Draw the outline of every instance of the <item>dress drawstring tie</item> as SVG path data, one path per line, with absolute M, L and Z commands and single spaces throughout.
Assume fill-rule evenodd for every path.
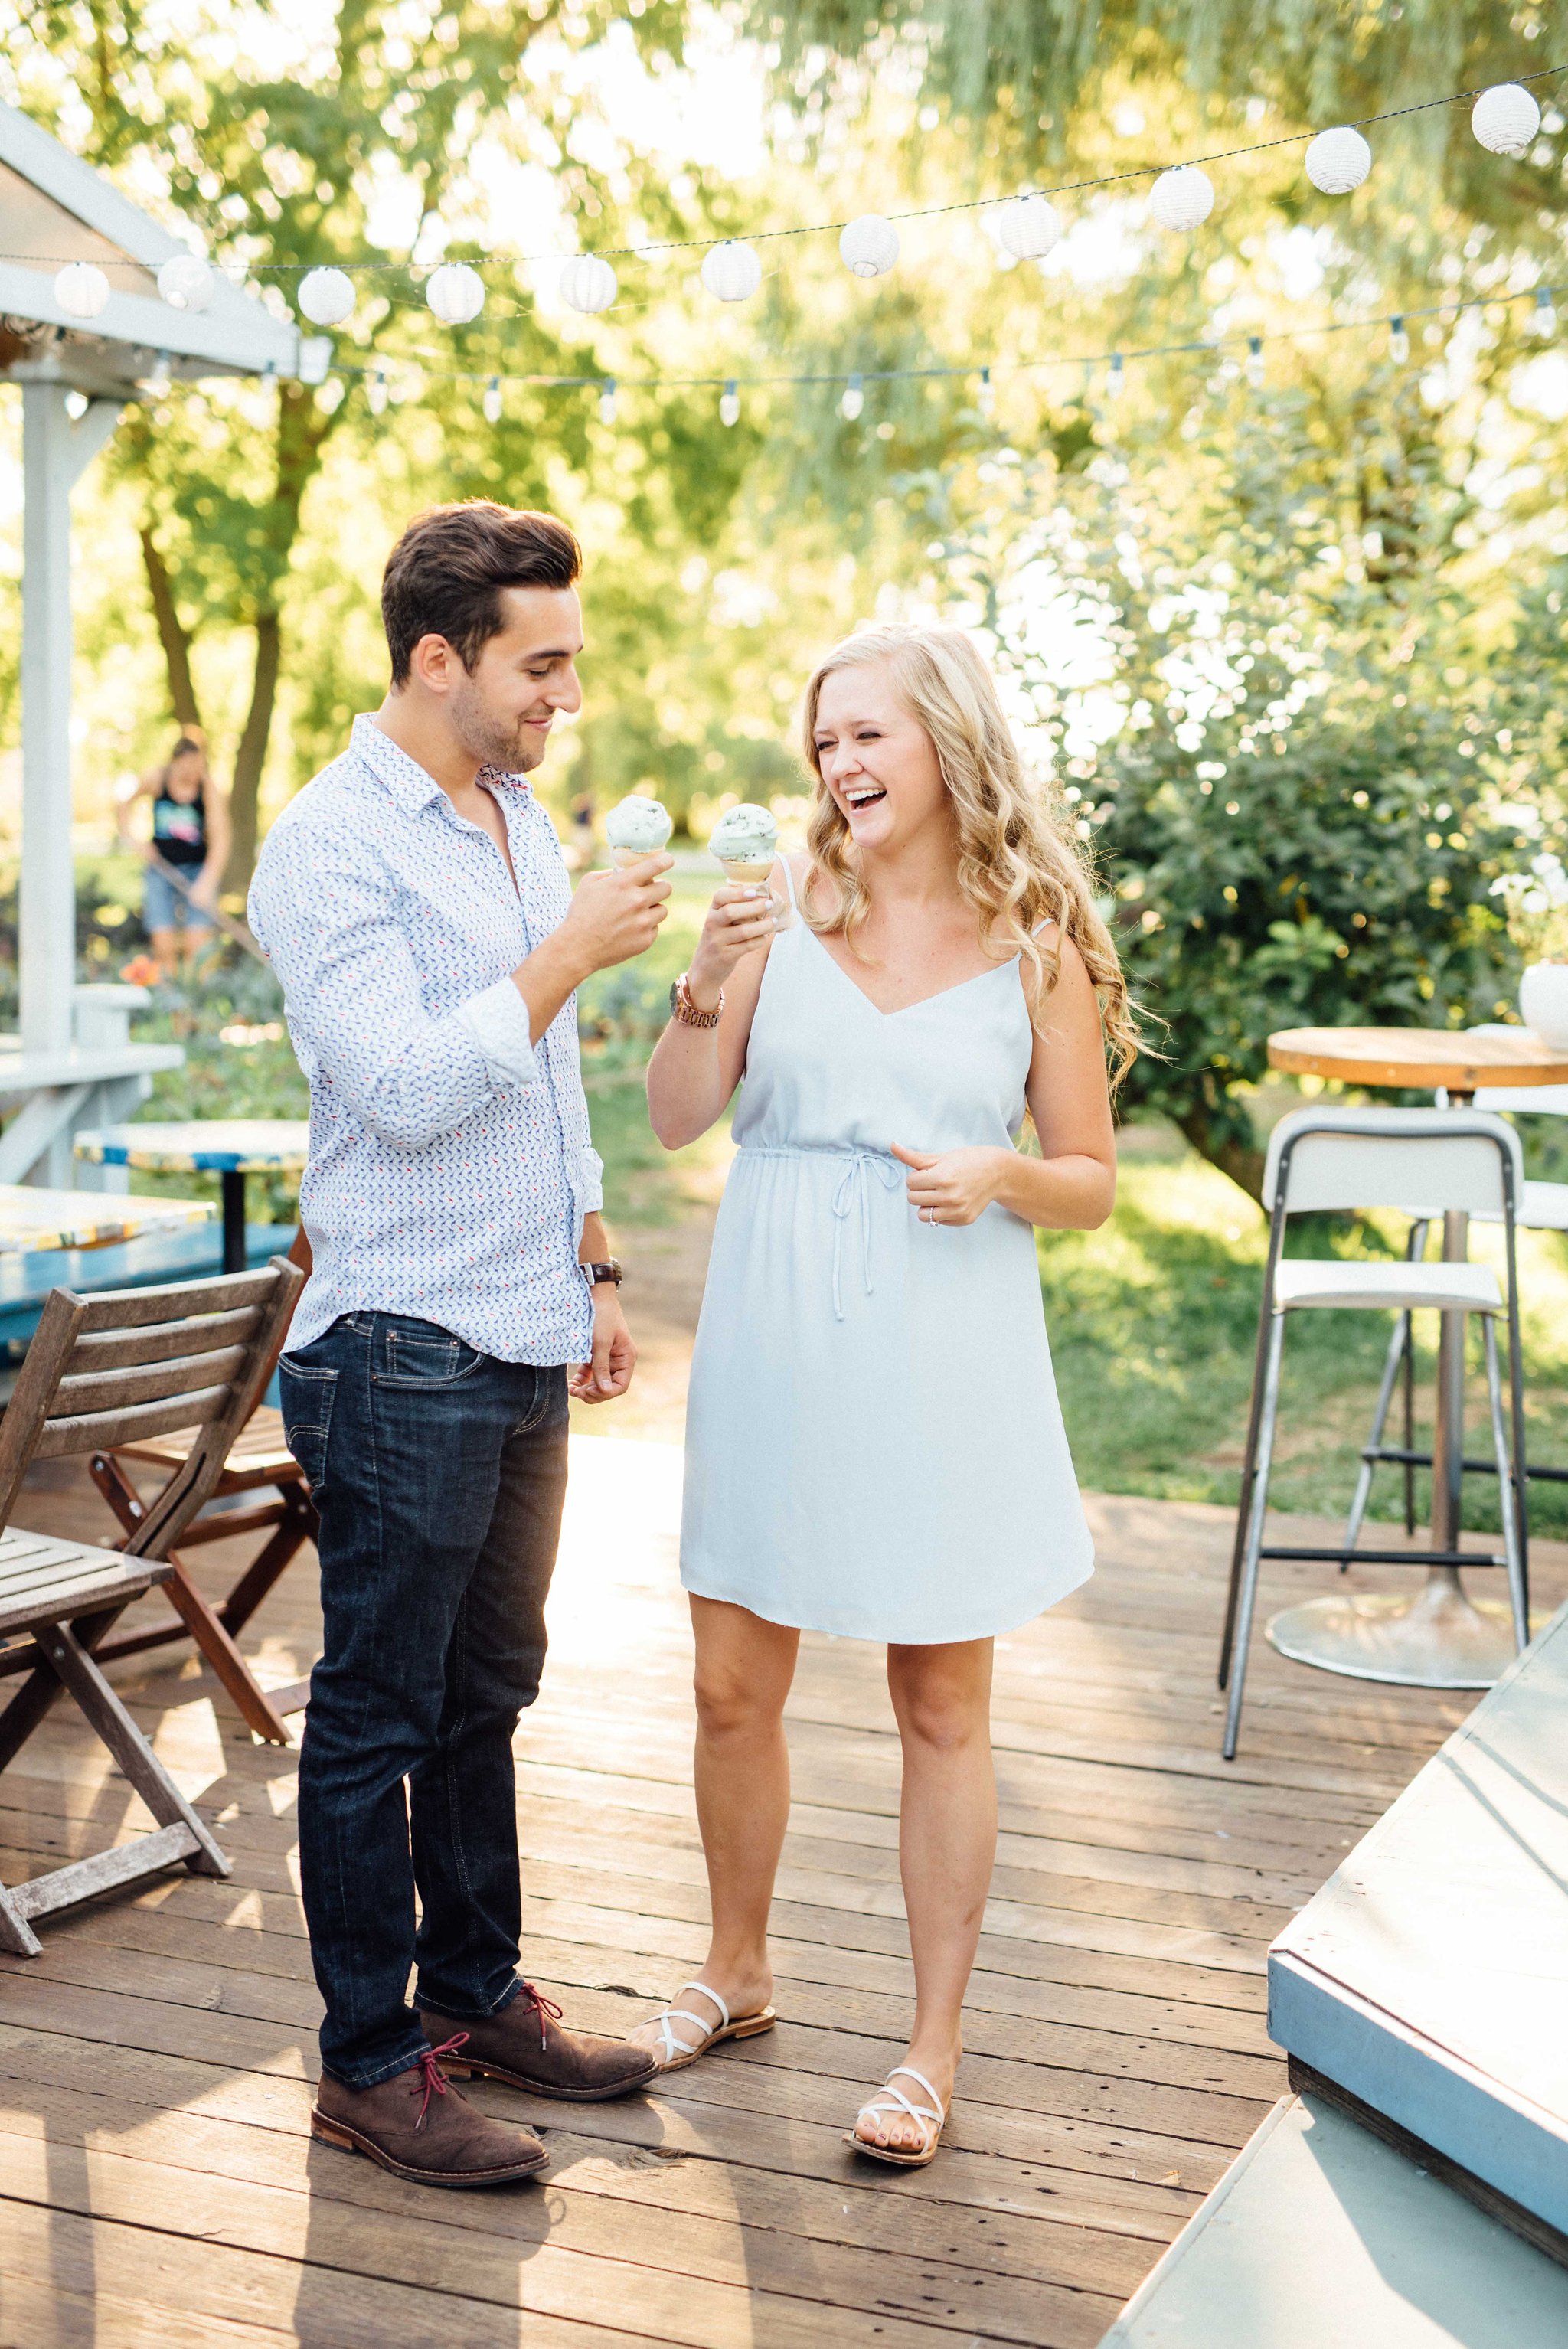
M 844 1229 L 858 1196 L 861 1212 L 864 1292 L 869 1296 L 873 1293 L 872 1202 L 868 1176 L 873 1173 L 890 1193 L 904 1179 L 905 1171 L 901 1163 L 881 1153 L 859 1151 L 853 1153 L 833 1194 L 834 1238 L 832 1266 L 832 1291 L 835 1318 L 841 1321 L 845 1318 L 841 1295 L 841 1261 Z

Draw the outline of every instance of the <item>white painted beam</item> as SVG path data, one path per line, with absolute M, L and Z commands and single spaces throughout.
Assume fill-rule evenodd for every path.
M 78 420 L 69 416 L 65 386 L 34 382 L 23 386 L 25 511 L 22 664 L 23 835 L 20 920 L 21 1030 L 25 1050 L 63 1050 L 71 1045 L 76 961 L 70 715 L 73 636 L 70 585 L 70 491 L 87 464 L 104 444 L 119 416 L 120 402 L 95 400 Z

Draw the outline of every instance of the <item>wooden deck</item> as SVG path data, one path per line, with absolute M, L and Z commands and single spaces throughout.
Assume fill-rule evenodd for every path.
M 900 2050 L 911 1992 L 896 1871 L 897 1744 L 875 1651 L 809 1638 L 790 1711 L 796 1805 L 775 1913 L 779 2029 L 682 2074 L 659 2096 L 596 2107 L 534 2106 L 554 2158 L 542 2186 L 483 2196 L 409 2188 L 307 2140 L 317 2006 L 295 1884 L 293 1756 L 244 1737 L 215 1682 L 176 1650 L 116 1668 L 116 1682 L 235 1862 L 231 1883 L 179 1877 L 51 1923 L 38 1961 L 0 1961 L 0 2345 L 221 2349 L 222 2344 L 573 2349 L 664 2342 L 698 2349 L 925 2349 L 994 2341 L 1088 2349 L 1285 2085 L 1264 2029 L 1264 1946 L 1467 1710 L 1468 1700 L 1367 1687 L 1286 1666 L 1259 1644 L 1239 1762 L 1222 1764 L 1213 1675 L 1228 1523 L 1202 1507 L 1109 1499 L 1093 1505 L 1102 1565 L 1088 1588 L 1001 1651 L 995 1706 L 1004 1833 L 948 2146 L 931 2171 L 903 2176 L 855 2162 L 840 2132 Z M 666 1445 L 581 1442 L 543 1697 L 519 1733 L 527 1967 L 580 2023 L 619 2032 L 661 2002 L 702 1955 L 705 1892 L 689 1789 L 689 1640 L 673 1565 L 678 1456 Z M 82 1731 L 60 1712 L 0 1780 L 0 1872 L 20 1876 L 135 1829 L 138 1808 Z M 292 1680 L 315 1652 L 309 1567 L 272 1595 L 245 1645 L 267 1682 Z M 107 1532 L 97 1497 L 56 1466 L 41 1476 L 32 1522 L 58 1532 Z M 1315 1568 L 1273 1568 L 1270 1606 L 1322 1587 Z M 1568 1551 L 1537 1557 L 1540 1603 L 1568 1593 Z M 235 1564 L 215 1545 L 200 1567 L 220 1587 Z M 504 2090 L 475 2086 L 493 2110 L 519 2109 Z

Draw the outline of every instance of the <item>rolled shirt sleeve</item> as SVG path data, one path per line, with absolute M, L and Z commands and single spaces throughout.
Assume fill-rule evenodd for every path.
M 511 976 L 469 999 L 454 1016 L 482 1056 L 494 1087 L 526 1086 L 534 1081 L 537 1070 L 530 1009 Z

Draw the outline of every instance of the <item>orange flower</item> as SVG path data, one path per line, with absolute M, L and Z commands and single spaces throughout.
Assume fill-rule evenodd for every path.
M 142 954 L 133 957 L 121 968 L 119 975 L 122 981 L 134 986 L 150 987 L 158 984 L 161 977 L 160 967 L 150 955 Z

